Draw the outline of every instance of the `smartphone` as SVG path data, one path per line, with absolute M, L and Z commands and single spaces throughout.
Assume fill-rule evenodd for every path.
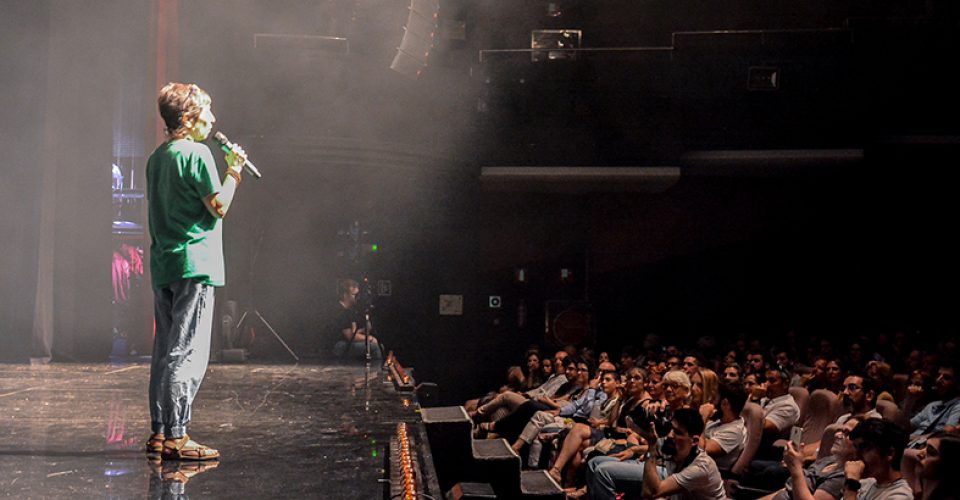
M 792 426 L 790 433 L 790 440 L 794 446 L 798 450 L 802 450 L 802 436 L 803 428 L 798 426 Z

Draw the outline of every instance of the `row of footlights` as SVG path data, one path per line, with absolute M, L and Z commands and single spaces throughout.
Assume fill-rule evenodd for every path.
M 416 487 L 416 479 L 415 472 L 406 423 L 399 423 L 397 427 L 397 432 L 400 461 L 400 470 L 402 486 L 402 498 L 405 500 L 416 500 L 417 496 Z
M 384 365 L 388 368 L 388 380 L 393 380 L 397 388 L 401 390 L 412 390 L 411 379 L 391 350 Z

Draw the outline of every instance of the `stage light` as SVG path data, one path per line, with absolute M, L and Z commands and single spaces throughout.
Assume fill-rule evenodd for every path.
M 527 273 L 525 268 L 520 268 L 516 270 L 515 275 L 515 282 L 520 283 L 525 283 L 527 280 Z
M 581 45 L 582 31 L 575 29 L 560 29 L 558 30 L 535 30 L 531 31 L 531 55 L 531 62 L 537 62 L 549 60 L 577 60 L 577 50 Z
M 748 90 L 753 91 L 777 91 L 780 87 L 780 68 L 771 66 L 755 66 L 748 69 Z

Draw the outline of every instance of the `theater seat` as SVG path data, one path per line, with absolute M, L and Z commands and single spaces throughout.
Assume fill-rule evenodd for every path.
M 821 438 L 826 427 L 835 421 L 843 412 L 842 402 L 834 392 L 824 389 L 817 389 L 808 397 L 806 411 L 800 410 L 803 417 L 797 424 L 803 427 L 802 442 L 811 443 Z
M 819 449 L 816 458 L 819 459 L 831 454 L 831 449 L 835 439 L 835 434 L 842 426 L 836 423 L 832 423 L 825 427 L 821 436 Z
M 806 388 L 802 387 L 790 387 L 789 392 L 800 409 L 800 421 L 804 420 L 806 413 L 807 405 L 810 394 Z
M 885 400 L 879 400 L 877 403 L 877 410 L 881 415 L 883 419 L 892 422 L 905 430 L 909 431 L 910 427 L 909 420 L 900 408 L 893 402 Z
M 744 420 L 747 435 L 743 450 L 739 458 L 730 469 L 729 477 L 725 478 L 724 483 L 725 495 L 729 498 L 742 494 L 739 481 L 749 469 L 749 465 L 756 454 L 761 442 L 764 418 L 762 408 L 755 403 L 747 402 L 741 412 L 741 416 Z M 760 497 L 760 493 L 752 496 Z
M 731 474 L 735 476 L 739 476 L 746 472 L 758 449 L 761 441 L 764 421 L 763 410 L 760 406 L 754 403 L 747 402 L 742 410 L 741 415 L 744 419 L 745 426 L 747 433 L 747 438 L 741 455 L 731 468 Z

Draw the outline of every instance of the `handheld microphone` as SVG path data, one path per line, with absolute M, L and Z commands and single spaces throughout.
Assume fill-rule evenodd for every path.
M 230 142 L 228 138 L 222 132 L 218 131 L 214 135 L 214 139 L 220 144 L 222 149 L 226 152 L 232 152 L 235 147 L 234 143 Z M 261 174 L 254 164 L 247 159 L 245 159 L 244 167 L 246 171 L 258 179 L 262 177 Z

